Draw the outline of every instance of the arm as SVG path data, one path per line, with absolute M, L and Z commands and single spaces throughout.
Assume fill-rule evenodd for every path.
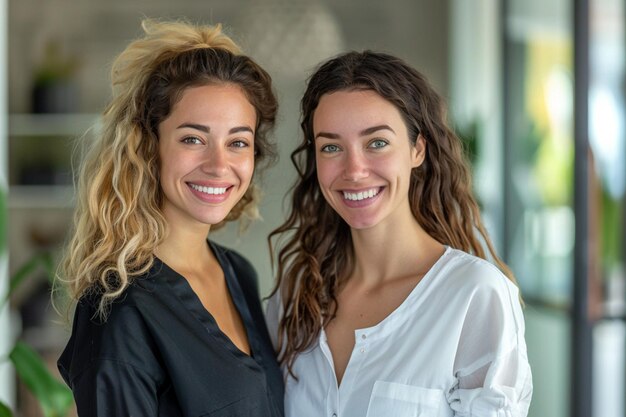
M 524 323 L 516 288 L 502 277 L 498 277 L 476 288 L 467 307 L 465 319 L 456 355 L 454 369 L 457 384 L 449 391 L 448 399 L 455 416 L 472 417 L 527 417 L 532 393 L 532 379 L 527 357 L 524 336 Z
M 279 325 L 282 313 L 282 304 L 279 290 L 268 299 L 265 314 L 266 321 L 269 333 L 274 349 L 277 350 L 278 346 L 278 333 Z
M 76 377 L 72 382 L 71 386 L 75 399 L 79 416 L 99 417 L 112 416 L 154 417 L 158 415 L 157 387 L 155 382 L 148 374 L 125 363 L 114 360 L 98 360 Z
M 77 305 L 71 338 L 59 361 L 59 368 L 65 380 L 73 391 L 79 416 L 156 416 L 158 411 L 158 397 L 159 381 L 163 381 L 162 369 L 156 356 L 157 348 L 153 343 L 149 331 L 137 309 L 128 302 L 128 296 L 114 305 L 106 322 L 101 322 L 94 317 L 94 303 L 87 299 L 83 300 Z

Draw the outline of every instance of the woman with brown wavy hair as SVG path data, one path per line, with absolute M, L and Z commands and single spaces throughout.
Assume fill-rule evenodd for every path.
M 269 75 L 237 47 L 218 27 L 144 21 L 145 36 L 130 43 L 112 65 L 113 95 L 84 157 L 78 178 L 75 224 L 58 279 L 77 303 L 71 337 L 58 363 L 63 377 L 73 391 L 80 416 L 283 416 L 283 380 L 270 342 L 259 299 L 255 271 L 244 257 L 207 239 L 209 233 L 225 222 L 254 214 L 257 201 L 252 177 L 259 164 L 273 158 L 274 150 L 267 137 L 275 122 L 277 104 Z
M 344 417 L 411 416 L 526 416 L 533 387 L 524 343 L 524 325 L 518 290 L 511 272 L 495 253 L 472 195 L 470 173 L 459 140 L 447 125 L 443 101 L 421 74 L 396 57 L 368 51 L 346 53 L 324 63 L 311 77 L 301 103 L 303 141 L 291 156 L 300 176 L 293 189 L 291 211 L 286 221 L 269 238 L 279 236 L 278 282 L 267 312 L 287 378 L 285 408 L 287 417 L 340 416 Z

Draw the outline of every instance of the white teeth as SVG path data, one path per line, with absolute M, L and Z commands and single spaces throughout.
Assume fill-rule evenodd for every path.
M 344 191 L 343 193 L 344 199 L 355 201 L 359 201 L 367 198 L 371 198 L 378 194 L 379 190 L 378 188 L 374 189 L 371 189 L 367 191 L 357 192 L 359 193 L 352 193 Z
M 194 184 L 190 184 L 191 188 L 192 188 L 203 193 L 215 195 L 223 194 L 225 193 L 227 188 L 225 187 L 209 187 L 201 186 Z

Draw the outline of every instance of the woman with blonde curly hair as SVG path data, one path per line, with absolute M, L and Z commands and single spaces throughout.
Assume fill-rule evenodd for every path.
M 78 177 L 75 225 L 59 277 L 77 303 L 71 337 L 58 363 L 62 376 L 74 392 L 79 416 L 283 416 L 283 382 L 265 325 L 254 269 L 242 256 L 207 239 L 210 232 L 225 222 L 255 214 L 256 198 L 253 175 L 260 163 L 273 159 L 275 152 L 267 137 L 275 122 L 277 104 L 269 75 L 239 49 L 220 27 L 143 21 L 145 36 L 130 43 L 114 62 L 112 70 L 113 98 L 103 114 L 93 142 L 89 143 Z
M 278 282 L 267 312 L 271 333 L 277 335 L 276 345 L 286 373 L 285 414 L 289 417 L 343 416 L 360 417 L 526 416 L 533 388 L 524 339 L 524 326 L 517 286 L 507 266 L 496 256 L 473 198 L 469 168 L 463 157 L 462 144 L 447 125 L 443 101 L 421 74 L 398 58 L 386 54 L 367 51 L 346 53 L 324 63 L 311 77 L 301 103 L 303 141 L 291 156 L 300 176 L 293 189 L 291 209 L 287 221 L 269 237 L 279 237 Z M 486 250 L 495 264 L 488 263 Z

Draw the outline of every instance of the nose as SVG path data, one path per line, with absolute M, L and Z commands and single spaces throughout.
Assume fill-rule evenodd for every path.
M 226 150 L 220 147 L 211 147 L 205 151 L 203 161 L 201 167 L 203 172 L 209 175 L 218 177 L 223 175 L 227 172 L 228 168 L 228 164 Z
M 368 170 L 367 163 L 365 156 L 358 152 L 350 152 L 346 152 L 345 161 L 344 171 L 343 175 L 345 180 L 351 181 L 355 181 L 355 182 L 367 177 L 369 174 Z

